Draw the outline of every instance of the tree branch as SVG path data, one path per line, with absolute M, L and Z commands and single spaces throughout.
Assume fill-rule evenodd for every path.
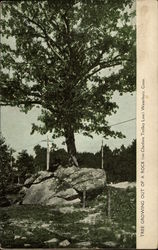
M 72 48 L 70 42 L 70 26 L 67 18 L 66 17 L 66 12 L 63 16 L 62 14 L 63 21 L 64 19 L 65 29 L 67 36 L 68 40 L 67 38 L 67 43 L 70 55 L 70 60 L 71 60 L 73 52 L 72 53 Z
M 45 30 L 43 26 L 42 26 L 34 20 L 30 18 L 27 16 L 26 16 L 19 11 L 16 10 L 19 15 L 30 22 L 31 23 L 35 25 L 43 32 L 44 36 L 41 33 L 40 36 L 44 39 L 45 39 L 46 42 L 48 46 L 53 52 L 61 61 L 65 63 L 64 59 L 61 57 L 57 51 L 55 51 L 51 44 L 51 43 L 55 45 L 58 50 L 60 50 L 60 48 L 52 38 L 51 38 L 47 35 L 47 31 Z
M 0 102 L 0 106 L 13 106 L 17 105 L 15 106 L 24 105 L 29 105 L 33 104 L 42 105 L 41 102 L 42 101 L 21 101 L 17 102 L 14 102 L 14 105 L 12 102 L 8 102 L 4 103 L 5 102 Z
M 120 65 L 123 60 L 123 58 L 121 61 L 121 58 L 117 60 L 116 59 L 121 55 L 118 55 L 114 57 L 113 60 L 110 61 L 109 59 L 109 61 L 101 62 L 94 66 L 94 63 L 93 65 L 94 67 L 89 68 L 90 70 L 87 70 L 82 76 L 79 80 L 78 83 L 82 82 L 81 81 L 89 79 L 90 77 L 98 72 L 103 69 L 106 68 L 112 67 Z M 98 66 L 100 66 L 100 67 L 90 73 L 91 70 L 94 69 Z M 125 59 L 124 60 L 125 62 Z
M 89 72 L 98 66 L 99 66 L 104 63 L 105 64 L 106 63 L 107 64 L 110 62 L 101 62 L 102 57 L 105 52 L 105 51 L 104 49 L 96 59 L 95 62 L 91 65 L 87 71 L 87 74 Z M 119 56 L 120 58 L 120 55 L 118 55 L 114 57 L 112 61 L 116 60 Z
M 112 64 L 104 64 L 100 65 L 100 67 L 92 72 L 93 73 L 88 74 L 86 78 L 90 78 L 90 77 L 98 72 L 103 69 L 106 68 L 112 67 L 120 65 L 121 61 L 117 61 L 119 62 L 116 62 Z

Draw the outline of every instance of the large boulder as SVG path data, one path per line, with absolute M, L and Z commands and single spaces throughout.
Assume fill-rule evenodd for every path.
M 78 197 L 78 193 L 72 188 L 67 188 L 66 190 L 62 190 L 65 186 L 62 185 L 59 179 L 53 177 L 53 178 L 42 181 L 39 183 L 35 184 L 35 183 L 31 185 L 31 186 L 26 192 L 26 194 L 23 200 L 23 204 L 34 204 L 53 205 L 61 206 L 64 205 L 72 205 L 80 203 L 80 199 Z
M 56 194 L 57 197 L 60 197 L 68 199 L 72 197 L 76 198 L 76 197 L 78 194 L 76 190 L 72 188 L 68 188 L 68 189 L 60 191 L 57 193 Z
M 33 175 L 25 181 L 24 186 L 29 186 L 34 183 L 34 184 L 39 183 L 42 181 L 47 179 L 53 176 L 53 173 L 51 172 L 43 171 L 39 171 L 39 172 Z
M 99 189 L 105 186 L 106 180 L 106 176 L 105 171 L 101 169 L 87 168 L 78 168 L 74 166 L 66 168 L 64 168 L 60 166 L 54 174 L 54 176 L 56 176 L 60 179 L 66 181 L 64 182 L 70 183 L 72 187 L 79 191 L 79 192 L 84 190 L 85 189 L 88 191 Z
M 79 171 L 79 168 L 75 166 L 67 167 L 63 168 L 65 167 L 59 166 L 57 170 L 54 172 L 54 176 L 55 176 L 60 179 L 63 179 L 70 176 L 75 173 Z
M 57 179 L 53 178 L 49 179 L 48 179 L 37 184 L 32 184 L 31 186 L 27 191 L 23 201 L 23 204 L 47 204 L 49 200 L 50 199 L 55 195 L 55 191 L 57 188 L 59 184 L 59 181 Z
M 79 168 L 75 166 L 65 168 L 60 165 L 53 175 L 52 172 L 42 171 L 25 181 L 25 186 L 32 185 L 28 189 L 24 189 L 26 193 L 23 199 L 23 204 L 35 204 L 52 205 L 61 206 L 74 205 L 80 203 L 82 198 L 82 194 L 85 189 L 89 193 L 96 194 L 97 190 L 104 188 L 106 181 L 106 176 L 105 171 L 101 169 L 87 168 Z
M 51 177 L 53 177 L 53 173 L 51 172 L 44 171 L 40 171 L 39 173 L 38 171 L 38 176 L 37 177 L 34 181 L 33 184 L 39 183 L 44 180 L 49 179 Z

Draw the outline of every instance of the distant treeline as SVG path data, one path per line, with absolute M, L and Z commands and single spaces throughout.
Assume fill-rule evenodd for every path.
M 104 153 L 103 157 L 104 161 L 104 169 L 107 174 L 107 182 L 130 181 L 136 181 L 136 140 L 132 140 L 134 141 L 127 148 L 123 145 L 119 148 L 112 150 L 105 144 L 103 151 Z M 82 169 L 83 167 L 90 168 L 101 168 L 101 149 L 98 153 L 93 153 L 87 152 L 77 153 L 77 157 L 79 165 Z M 65 166 L 68 164 L 68 160 L 69 158 L 67 152 L 63 149 L 59 149 L 50 152 L 50 170 L 53 172 L 59 164 Z M 41 170 L 46 170 L 46 149 L 37 144 L 34 149 L 35 153 L 34 162 L 36 171 Z
M 0 143 L 0 189 L 4 189 L 8 183 L 23 183 L 30 175 L 42 170 L 46 170 L 46 161 L 47 149 L 37 144 L 34 148 L 35 156 L 28 154 L 26 150 L 22 150 L 18 155 L 16 159 L 12 156 L 14 152 L 10 147 L 6 145 L 4 138 L 0 138 Z M 137 180 L 136 179 L 136 140 L 134 140 L 130 146 L 126 147 L 123 145 L 118 149 L 111 150 L 106 144 L 104 147 L 104 169 L 107 174 L 107 182 L 133 181 Z M 95 154 L 89 152 L 77 153 L 77 157 L 80 167 L 93 168 L 101 168 L 101 150 Z M 67 152 L 63 149 L 51 149 L 50 156 L 50 171 L 54 172 L 59 165 L 68 166 L 69 158 Z

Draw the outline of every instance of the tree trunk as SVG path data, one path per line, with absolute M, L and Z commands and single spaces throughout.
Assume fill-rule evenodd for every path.
M 73 130 L 71 128 L 69 129 L 65 129 L 65 135 L 66 141 L 67 151 L 69 155 L 69 163 L 72 165 L 74 165 L 78 167 L 78 163 L 76 155 L 77 151 L 76 152 L 75 138 Z

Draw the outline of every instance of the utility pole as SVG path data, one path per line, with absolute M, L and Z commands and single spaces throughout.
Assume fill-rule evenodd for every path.
M 49 167 L 50 157 L 50 147 L 49 142 L 49 138 L 47 135 L 47 171 L 49 171 Z
M 103 170 L 104 166 L 104 153 L 103 144 L 103 140 L 102 140 L 101 153 L 101 167 Z
M 46 170 L 49 171 L 50 155 L 50 148 L 51 150 L 50 142 L 51 142 L 53 141 L 49 140 L 48 134 L 47 136 L 47 140 L 43 140 L 40 142 L 47 142 L 47 149 L 46 162 Z

